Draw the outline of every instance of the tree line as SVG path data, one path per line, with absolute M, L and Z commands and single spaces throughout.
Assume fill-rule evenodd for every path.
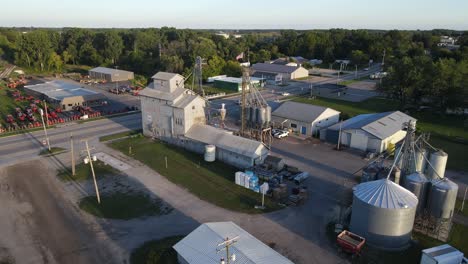
M 389 72 L 389 77 L 383 80 L 382 88 L 390 96 L 399 100 L 403 104 L 420 104 L 425 101 L 432 102 L 440 108 L 466 106 L 468 75 L 468 33 L 443 30 L 421 31 L 379 31 L 338 29 L 301 31 L 290 30 L 276 31 L 246 31 L 241 38 L 225 38 L 206 30 L 193 30 L 164 27 L 159 29 L 154 28 L 140 29 L 88 29 L 78 28 L 22 30 L 4 28 L 0 29 L 0 56 L 11 63 L 37 71 L 62 71 L 65 64 L 116 67 L 133 71 L 144 76 L 150 76 L 160 70 L 175 72 L 188 76 L 198 55 L 204 58 L 203 77 L 224 74 L 235 76 L 241 76 L 241 68 L 235 58 L 244 51 L 244 61 L 248 60 L 252 63 L 261 62 L 287 56 L 300 56 L 310 59 L 322 59 L 326 68 L 337 59 L 350 59 L 353 65 L 366 65 L 370 60 L 381 61 L 385 50 L 385 70 Z M 460 48 L 451 50 L 437 45 L 441 35 L 457 36 Z

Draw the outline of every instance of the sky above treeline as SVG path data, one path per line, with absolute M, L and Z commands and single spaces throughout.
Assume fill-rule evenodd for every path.
M 464 30 L 468 30 L 468 0 L 308 0 L 297 0 L 293 1 L 277 0 L 163 0 L 49 0 L 25 0 L 3 1 L 0 5 L 0 27 L 50 27 L 131 28 L 160 27 L 165 26 L 181 28 L 206 29 L 326 29 L 330 28 L 367 29 L 419 29 L 424 30 L 438 28 Z

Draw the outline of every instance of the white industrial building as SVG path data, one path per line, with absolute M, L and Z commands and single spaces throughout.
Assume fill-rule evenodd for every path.
M 223 242 L 226 238 L 231 239 L 235 239 L 236 243 L 229 247 L 229 255 L 235 254 L 235 260 L 230 263 L 241 264 L 292 264 L 294 263 L 257 239 L 239 226 L 232 222 L 214 222 L 201 225 L 183 239 L 173 246 L 178 255 L 178 264 L 219 264 L 222 257 L 226 260 L 226 251 L 224 250 L 218 253 L 216 249 L 222 249 L 222 247 L 217 247 L 217 245 Z
M 315 135 L 319 130 L 335 124 L 339 121 L 340 112 L 330 108 L 308 104 L 289 101 L 285 102 L 272 113 L 272 121 L 275 127 L 289 128 L 294 132 L 309 136 Z
M 308 70 L 300 66 L 297 67 L 291 66 L 282 65 L 266 63 L 257 63 L 252 65 L 253 72 L 254 76 L 259 77 L 263 74 L 265 78 L 267 78 L 272 75 L 280 75 L 283 80 L 291 80 L 303 78 L 308 77 Z
M 90 78 L 97 79 L 102 79 L 107 81 L 108 82 L 126 81 L 129 80 L 134 79 L 134 73 L 129 71 L 122 70 L 103 67 L 97 67 L 92 69 L 88 71 Z
M 390 143 L 395 144 L 401 140 L 406 136 L 406 131 L 403 130 L 403 124 L 415 119 L 399 111 L 395 111 L 391 112 L 377 113 L 359 115 L 320 131 L 321 139 L 334 144 L 337 144 L 339 138 L 341 145 L 368 152 L 379 153 L 387 150 Z
M 153 81 L 149 86 L 140 92 L 140 96 L 142 116 L 143 135 L 150 136 L 174 144 L 198 153 L 204 153 L 206 145 L 214 145 L 216 148 L 216 159 L 220 160 L 228 164 L 241 168 L 249 167 L 255 164 L 261 164 L 269 152 L 262 143 L 252 140 L 236 136 L 229 132 L 206 125 L 205 112 L 205 100 L 201 97 L 190 90 L 184 88 L 184 79 L 181 75 L 172 73 L 160 72 L 152 77 Z

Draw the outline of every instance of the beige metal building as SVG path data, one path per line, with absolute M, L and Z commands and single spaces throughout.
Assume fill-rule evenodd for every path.
M 126 81 L 133 79 L 134 79 L 134 73 L 129 71 L 122 70 L 103 67 L 98 67 L 90 70 L 89 69 L 89 74 L 90 78 L 97 79 L 103 79 L 107 81 L 107 82 Z
M 341 145 L 368 152 L 379 153 L 387 150 L 390 143 L 394 144 L 400 141 L 406 136 L 406 132 L 403 128 L 403 124 L 412 120 L 417 121 L 412 117 L 407 115 L 399 111 L 392 111 L 394 112 L 389 112 L 366 114 L 359 115 L 324 129 L 320 133 L 321 139 L 334 144 L 337 144 L 339 139 Z
M 50 104 L 60 108 L 65 111 L 72 110 L 76 106 L 94 106 L 101 105 L 106 98 L 103 94 L 87 89 L 75 84 L 62 81 L 55 80 L 34 85 L 28 85 L 24 87 L 26 93 L 42 100 L 46 100 Z
M 284 65 L 273 64 L 267 63 L 257 63 L 252 65 L 253 72 L 254 76 L 264 76 L 267 78 L 272 75 L 277 76 L 277 75 L 281 76 L 282 80 L 292 80 L 297 79 L 304 78 L 308 77 L 309 71 L 301 66 L 297 67 Z
M 297 133 L 308 136 L 316 135 L 319 130 L 337 123 L 339 120 L 340 112 L 330 108 L 308 104 L 289 101 L 285 102 L 272 113 L 272 121 L 275 127 L 288 128 Z

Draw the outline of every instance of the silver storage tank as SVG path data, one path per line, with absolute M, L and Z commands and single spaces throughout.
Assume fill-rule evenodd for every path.
M 272 107 L 268 106 L 266 108 L 266 126 L 269 126 L 271 122 L 271 108 Z
M 448 158 L 448 154 L 441 150 L 431 153 L 429 161 L 430 161 L 430 166 L 428 163 L 426 170 L 426 174 L 429 179 L 438 179 L 439 177 L 443 178 L 445 173 L 445 170 Z
M 250 112 L 250 118 L 251 116 L 250 122 L 251 124 L 255 124 L 257 119 L 256 111 L 256 107 L 252 106 L 250 108 L 249 106 Z
M 417 214 L 422 213 L 426 205 L 427 197 L 430 187 L 430 183 L 429 181 L 423 173 L 419 172 L 415 172 L 407 176 L 403 185 L 403 187 L 412 192 L 418 199 Z
M 440 180 L 431 180 L 432 186 L 429 193 L 428 202 L 428 208 L 430 215 L 437 218 L 446 219 L 450 218 L 453 216 L 455 205 L 458 189 L 458 185 L 447 178 L 444 178 Z
M 368 243 L 376 247 L 388 250 L 398 250 L 406 248 L 411 240 L 411 234 L 413 227 L 418 200 L 414 194 L 402 187 L 387 179 L 373 181 L 359 184 L 354 188 L 353 195 L 352 214 L 350 228 L 351 231 L 366 238 Z
M 258 110 L 257 123 L 258 127 L 263 127 L 263 126 L 266 122 L 266 108 L 264 107 L 259 107 Z
M 429 159 L 428 155 L 428 151 L 426 149 L 422 148 L 422 149 L 416 151 L 415 154 L 415 167 L 414 172 L 424 172 L 426 168 L 426 163 L 427 163 L 426 159 Z
M 245 110 L 245 115 L 247 123 L 250 123 L 251 121 L 251 109 L 250 107 L 246 107 Z

